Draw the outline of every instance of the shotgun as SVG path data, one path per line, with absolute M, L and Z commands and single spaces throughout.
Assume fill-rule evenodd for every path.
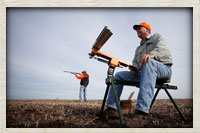
M 64 71 L 62 72 L 71 73 L 72 75 L 73 72 L 70 71 Z M 81 75 L 81 73 L 79 73 L 75 72 L 74 73 L 78 74 Z

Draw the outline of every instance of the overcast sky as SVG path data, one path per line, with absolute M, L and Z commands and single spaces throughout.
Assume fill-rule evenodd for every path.
M 76 79 L 74 75 L 62 72 L 65 70 L 79 72 L 86 69 L 90 76 L 90 82 L 87 88 L 87 95 L 88 99 L 103 99 L 106 87 L 105 80 L 107 73 L 108 65 L 93 59 L 89 59 L 88 55 L 95 41 L 102 29 L 106 26 L 114 33 L 102 48 L 101 51 L 127 62 L 131 63 L 137 46 L 141 43 L 136 33 L 132 28 L 133 25 L 142 22 L 146 22 L 150 24 L 152 29 L 152 34 L 159 33 L 163 35 L 168 42 L 168 46 L 171 52 L 174 65 L 172 67 L 173 74 L 170 84 L 179 86 L 177 91 L 169 91 L 174 98 L 192 98 L 193 89 L 192 82 L 192 59 L 192 37 L 192 8 L 7 8 L 7 68 L 7 99 L 78 99 L 79 94 L 80 80 Z M 127 99 L 131 92 L 136 91 L 133 99 L 137 99 L 138 88 L 128 86 L 124 88 L 121 99 Z M 163 90 L 159 93 L 158 98 L 168 98 Z M 128 68 L 116 68 L 115 72 L 124 70 L 128 70 Z

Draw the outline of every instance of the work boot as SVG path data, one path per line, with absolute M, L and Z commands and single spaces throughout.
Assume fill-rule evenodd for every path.
M 136 111 L 128 118 L 126 118 L 126 126 L 130 128 L 141 128 L 145 127 L 145 125 L 150 121 L 147 119 L 148 113 L 143 112 L 138 110 L 134 110 Z
M 136 109 L 135 112 L 136 115 L 140 115 L 147 116 L 149 114 L 147 113 Z
M 110 118 L 119 118 L 118 113 L 119 112 L 115 109 L 108 107 L 104 110 L 103 114 L 108 116 Z

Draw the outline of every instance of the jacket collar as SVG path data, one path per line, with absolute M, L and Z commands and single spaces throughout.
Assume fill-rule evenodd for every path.
M 156 40 L 154 38 L 150 33 L 146 38 L 143 44 L 141 40 L 140 45 L 146 44 L 150 44 L 154 42 Z
M 146 40 L 150 39 L 151 35 L 150 33 L 146 38 Z

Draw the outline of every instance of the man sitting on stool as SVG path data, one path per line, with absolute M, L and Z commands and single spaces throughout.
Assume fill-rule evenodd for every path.
M 140 87 L 139 92 L 137 99 L 136 109 L 135 114 L 139 114 L 146 115 L 149 113 L 150 107 L 154 94 L 154 89 L 156 84 L 156 80 L 159 79 L 170 79 L 172 74 L 171 68 L 172 64 L 172 60 L 170 52 L 167 46 L 167 42 L 165 40 L 160 34 L 156 33 L 153 35 L 151 35 L 151 29 L 150 25 L 144 22 L 138 25 L 134 25 L 133 28 L 137 33 L 138 36 L 141 40 L 140 44 L 137 48 L 135 52 L 135 56 L 132 62 L 132 65 L 136 68 L 134 69 L 130 68 L 129 67 L 130 71 L 123 71 L 116 73 L 114 77 L 115 77 L 116 80 L 122 80 L 138 82 L 140 83 Z M 116 106 L 114 94 L 112 88 L 113 87 L 110 87 L 108 95 L 107 104 L 107 108 L 103 111 L 107 115 L 114 115 L 118 116 L 117 108 Z M 121 95 L 123 89 L 123 85 L 115 85 L 115 86 L 119 100 Z

